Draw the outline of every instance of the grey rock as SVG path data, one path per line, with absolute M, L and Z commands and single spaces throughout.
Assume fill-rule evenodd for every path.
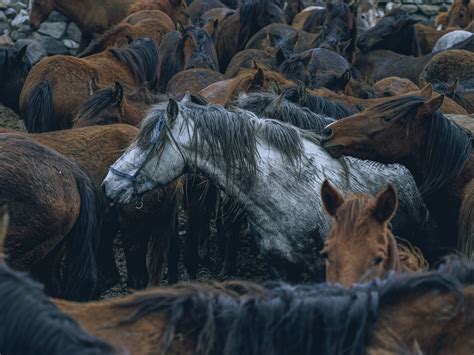
M 7 35 L 3 35 L 1 36 L 0 37 L 0 46 L 10 46 L 14 44 L 11 38 Z
M 21 10 L 17 15 L 11 22 L 11 26 L 15 28 L 19 28 L 18 27 L 29 23 L 29 15 L 27 11 L 25 10 Z
M 56 39 L 60 39 L 65 34 L 66 28 L 67 26 L 65 22 L 45 22 L 43 23 L 42 23 L 38 31 L 39 33 L 52 37 Z
M 424 5 L 419 5 L 419 10 L 424 14 L 428 16 L 433 16 L 437 14 L 438 12 L 439 7 L 435 5 L 431 5 L 423 4 Z
M 16 10 L 15 10 L 12 8 L 6 8 L 4 12 L 7 17 L 10 18 L 14 18 L 17 14 Z
M 48 17 L 47 21 L 50 22 L 69 22 L 70 20 L 65 16 L 59 12 L 57 11 L 53 11 Z
M 21 39 L 25 39 L 29 37 L 29 35 L 27 33 L 21 32 L 17 30 L 15 30 L 11 32 L 10 37 L 15 41 L 17 41 Z
M 33 33 L 33 29 L 28 25 L 23 25 L 19 27 L 18 26 L 17 31 L 30 35 Z
M 36 38 L 39 43 L 45 49 L 48 54 L 48 55 L 67 54 L 68 52 L 67 48 L 63 45 L 61 41 L 58 40 L 48 36 L 36 35 Z
M 70 39 L 65 39 L 62 41 L 64 46 L 69 49 L 75 49 L 79 48 L 79 44 L 76 42 Z
M 77 25 L 73 22 L 72 22 L 68 25 L 67 32 L 67 36 L 74 41 L 80 43 L 81 41 L 82 35 L 81 31 Z
M 418 6 L 416 5 L 406 4 L 402 4 L 400 8 L 408 13 L 412 14 L 417 12 L 418 10 Z
M 9 28 L 7 23 L 0 23 L 0 35 L 2 35 L 6 34 L 6 33 L 9 29 Z
M 4 12 L 5 11 L 1 11 L 0 9 L 0 23 L 7 22 L 7 17 Z
M 23 2 L 16 2 L 16 3 L 12 5 L 12 9 L 13 8 L 18 12 L 19 12 L 23 9 L 27 9 L 27 5 L 22 3 Z
M 9 0 L 0 0 L 0 9 L 2 10 L 7 9 L 10 5 L 11 1 Z
M 46 51 L 39 42 L 34 40 L 28 39 L 23 39 L 25 40 L 20 40 L 15 43 L 16 48 L 19 49 L 23 48 L 26 44 L 28 46 L 27 51 L 27 56 L 30 61 L 30 63 L 35 64 L 48 55 Z

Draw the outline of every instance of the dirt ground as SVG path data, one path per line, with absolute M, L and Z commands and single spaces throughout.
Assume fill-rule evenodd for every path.
M 237 272 L 233 277 L 240 279 L 259 281 L 269 280 L 271 273 L 268 267 L 258 252 L 255 242 L 246 230 L 242 233 L 237 266 Z M 223 279 L 220 275 L 221 268 L 223 264 L 223 258 L 218 246 L 215 225 L 211 223 L 211 236 L 208 245 L 208 255 L 206 259 L 202 260 L 198 274 L 198 280 L 203 281 L 217 280 L 222 281 Z M 101 295 L 102 299 L 114 297 L 129 293 L 126 283 L 127 275 L 125 259 L 121 246 L 120 235 L 115 239 L 114 249 L 115 259 L 121 276 L 119 282 Z M 0 127 L 18 130 L 25 131 L 25 127 L 22 120 L 11 110 L 1 105 L 0 106 Z M 180 215 L 179 232 L 182 247 L 184 244 L 186 231 L 186 221 L 184 215 Z M 181 256 L 179 268 L 181 281 L 185 281 L 189 280 Z M 164 276 L 163 284 L 167 284 L 166 272 Z

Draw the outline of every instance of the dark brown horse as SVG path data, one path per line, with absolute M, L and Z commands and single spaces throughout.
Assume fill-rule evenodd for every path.
M 13 134 L 0 134 L 0 155 L 2 163 L 0 170 L 1 206 L 7 204 L 10 211 L 11 225 L 3 245 L 7 263 L 16 269 L 29 272 L 43 283 L 50 294 L 70 299 L 87 300 L 93 296 L 96 290 L 97 272 L 96 262 L 102 211 L 100 194 L 87 174 L 82 171 L 77 165 L 62 155 L 30 139 Z
M 194 24 L 198 18 L 202 17 L 203 14 L 212 9 L 221 8 L 227 8 L 227 6 L 221 2 L 217 0 L 195 0 L 191 2 L 191 3 L 188 7 L 188 11 L 190 15 L 190 19 Z
M 88 97 L 90 93 L 90 82 L 96 82 L 100 85 L 110 85 L 119 80 L 131 87 L 137 87 L 146 82 L 151 90 L 155 86 L 158 64 L 158 49 L 155 42 L 150 39 L 141 39 L 134 42 L 124 49 L 110 49 L 104 52 L 85 58 L 76 58 L 65 56 L 55 56 L 45 59 L 36 65 L 30 72 L 27 78 L 20 97 L 20 109 L 21 115 L 29 132 L 44 132 L 70 128 L 73 123 L 74 114 L 77 109 Z
M 33 28 L 37 29 L 48 17 L 54 10 L 59 11 L 78 25 L 82 33 L 81 49 L 84 49 L 89 42 L 94 38 L 107 30 L 113 25 L 120 22 L 127 15 L 127 11 L 130 1 L 128 0 L 105 0 L 101 1 L 89 0 L 80 1 L 58 0 L 32 0 L 32 6 L 30 14 L 30 23 Z
M 326 180 L 323 184 L 321 190 L 321 196 L 325 209 L 333 219 L 333 223 L 321 253 L 326 257 L 326 281 L 350 286 L 355 283 L 383 277 L 390 271 L 404 272 L 411 271 L 427 271 L 428 265 L 420 251 L 406 246 L 402 243 L 398 244 L 396 239 L 390 231 L 389 224 L 396 212 L 398 201 L 396 192 L 390 185 L 375 198 L 365 195 L 355 195 L 344 198 L 341 193 Z
M 169 16 L 158 10 L 150 10 L 134 13 L 90 43 L 88 47 L 81 53 L 77 56 L 82 57 L 89 56 L 106 50 L 110 48 L 125 48 L 133 41 L 143 37 L 152 38 L 159 47 L 162 37 L 167 33 L 175 30 L 175 26 Z
M 218 71 L 219 69 L 216 52 L 212 41 L 209 34 L 206 30 L 211 30 L 206 27 L 187 26 L 187 27 L 178 26 L 178 31 L 171 32 L 165 35 L 160 46 L 160 58 L 159 71 L 158 88 L 165 93 L 168 82 L 174 75 L 183 70 L 190 69 L 209 69 Z
M 457 27 L 464 28 L 468 26 L 474 19 L 474 2 L 471 0 L 454 0 L 454 1 L 450 8 L 448 12 L 448 27 Z
M 128 13 L 131 14 L 135 13 L 139 11 L 148 10 L 159 10 L 165 13 L 171 18 L 176 26 L 179 22 L 183 25 L 187 25 L 191 24 L 187 4 L 185 0 L 135 0 L 132 5 L 128 9 Z
M 218 55 L 220 71 L 224 72 L 233 56 L 245 47 L 250 38 L 261 29 L 266 26 L 273 23 L 285 23 L 284 13 L 282 9 L 271 0 L 244 0 L 241 5 L 238 12 L 230 16 L 220 23 L 218 28 L 216 49 Z
M 221 81 L 225 79 L 224 75 L 219 72 L 208 69 L 190 69 L 179 72 L 172 77 L 168 83 L 166 92 L 170 94 L 187 93 L 193 93 L 197 94 L 203 89 L 214 83 Z
M 9 48 L 0 48 L 0 103 L 10 108 L 17 113 L 19 113 L 19 100 L 20 94 L 27 76 L 32 66 L 26 54 L 27 47 L 26 45 L 18 51 L 15 47 Z
M 474 177 L 474 156 L 472 152 L 472 142 L 471 133 L 448 120 L 439 110 L 445 97 L 439 95 L 434 97 L 410 96 L 394 98 L 369 108 L 363 112 L 339 121 L 327 127 L 323 133 L 324 139 L 322 145 L 335 157 L 345 154 L 386 163 L 400 163 L 406 165 L 413 175 L 423 194 L 430 212 L 440 225 L 445 247 L 455 247 L 457 231 L 461 231 L 456 241 L 460 250 L 470 256 L 472 251 L 474 233 L 473 224 L 469 214 L 460 214 L 461 204 L 465 201 L 472 201 L 466 193 L 466 187 Z M 464 211 L 474 208 L 465 206 Z

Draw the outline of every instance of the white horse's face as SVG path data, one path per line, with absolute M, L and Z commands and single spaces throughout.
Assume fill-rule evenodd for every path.
M 131 145 L 128 149 L 111 167 L 103 183 L 103 188 L 108 198 L 112 201 L 125 204 L 130 202 L 134 196 L 142 194 L 156 187 L 165 185 L 173 181 L 183 174 L 186 167 L 186 159 L 184 146 L 188 146 L 191 138 L 188 129 L 181 129 L 183 120 L 179 113 L 178 104 L 171 99 L 167 107 L 167 115 L 166 120 L 157 121 L 147 143 L 138 141 Z M 154 113 L 153 109 L 147 120 L 153 119 Z M 139 140 L 145 138 L 140 136 Z

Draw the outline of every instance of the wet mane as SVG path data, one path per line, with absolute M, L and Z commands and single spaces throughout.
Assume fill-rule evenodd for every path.
M 156 82 L 159 52 L 157 45 L 152 39 L 146 38 L 141 38 L 131 43 L 128 47 L 123 49 L 117 48 L 113 48 L 108 50 L 116 59 L 127 66 L 129 70 L 133 73 L 137 80 L 141 82 L 148 82 L 151 89 L 155 87 Z
M 356 113 L 356 111 L 340 103 L 334 102 L 326 98 L 314 95 L 306 91 L 302 96 L 299 89 L 296 85 L 292 85 L 285 88 L 283 92 L 285 99 L 290 101 L 295 102 L 304 107 L 306 107 L 313 112 L 320 114 L 322 114 L 335 119 L 338 119 L 350 116 Z
M 459 175 L 471 153 L 472 147 L 472 138 L 470 133 L 449 120 L 439 111 L 430 119 L 425 119 L 426 125 L 427 137 L 424 147 L 426 147 L 426 154 L 425 159 L 421 168 L 424 172 L 421 183 L 420 190 L 423 194 L 429 194 L 441 188 L 447 183 L 451 181 Z M 389 118 L 392 122 L 401 121 L 406 124 L 407 132 L 409 132 L 411 120 L 413 121 L 417 111 L 426 101 L 426 98 L 421 96 L 403 96 L 405 97 L 396 98 L 371 107 L 366 110 L 364 114 L 371 117 Z
M 328 117 L 314 113 L 307 108 L 298 105 L 282 98 L 274 94 L 268 93 L 252 93 L 250 94 L 241 94 L 235 104 L 238 107 L 252 112 L 261 117 L 266 117 L 285 122 L 302 129 L 309 130 L 313 130 L 319 133 L 329 124 L 335 121 Z M 276 107 L 272 107 L 272 103 L 276 103 Z
M 84 332 L 74 320 L 59 310 L 44 294 L 42 286 L 28 278 L 26 274 L 11 270 L 5 263 L 0 262 L 0 311 L 2 318 L 0 325 L 0 353 L 5 354 L 20 354 L 24 355 L 43 354 L 61 354 L 84 355 L 115 354 L 113 348 L 107 344 Z
M 264 288 L 256 284 L 243 282 L 234 286 L 227 284 L 183 284 L 173 288 L 166 288 L 138 294 L 129 301 L 116 304 L 118 308 L 134 310 L 124 322 L 133 322 L 149 314 L 162 314 L 166 319 L 167 328 L 161 336 L 162 354 L 166 352 L 180 333 L 188 333 L 198 354 L 320 354 L 360 354 L 364 352 L 372 334 L 379 310 L 391 305 L 401 305 L 411 295 L 421 296 L 435 292 L 453 292 L 458 298 L 458 306 L 453 318 L 463 308 L 463 285 L 471 285 L 474 281 L 474 265 L 454 258 L 437 271 L 420 274 L 392 274 L 385 280 L 356 285 L 349 289 L 337 285 L 323 284 L 291 285 L 284 283 L 268 283 Z
M 251 112 L 240 110 L 235 112 L 229 111 L 221 106 L 213 105 L 203 106 L 188 102 L 185 104 L 179 103 L 179 112 L 183 120 L 180 130 L 189 129 L 189 122 L 192 122 L 194 129 L 191 143 L 196 153 L 205 149 L 209 160 L 217 160 L 222 162 L 227 177 L 236 176 L 240 178 L 243 183 L 253 184 L 257 171 L 258 150 L 257 141 L 261 139 L 280 152 L 282 156 L 295 166 L 299 163 L 303 155 L 303 137 L 316 141 L 317 137 L 311 133 L 277 121 L 268 119 L 260 119 Z M 149 147 L 149 143 L 159 122 L 166 122 L 166 104 L 156 106 L 151 110 L 142 127 L 136 141 L 138 145 L 145 149 Z M 162 148 L 167 129 L 161 129 L 159 140 L 160 144 L 156 145 L 157 155 Z

